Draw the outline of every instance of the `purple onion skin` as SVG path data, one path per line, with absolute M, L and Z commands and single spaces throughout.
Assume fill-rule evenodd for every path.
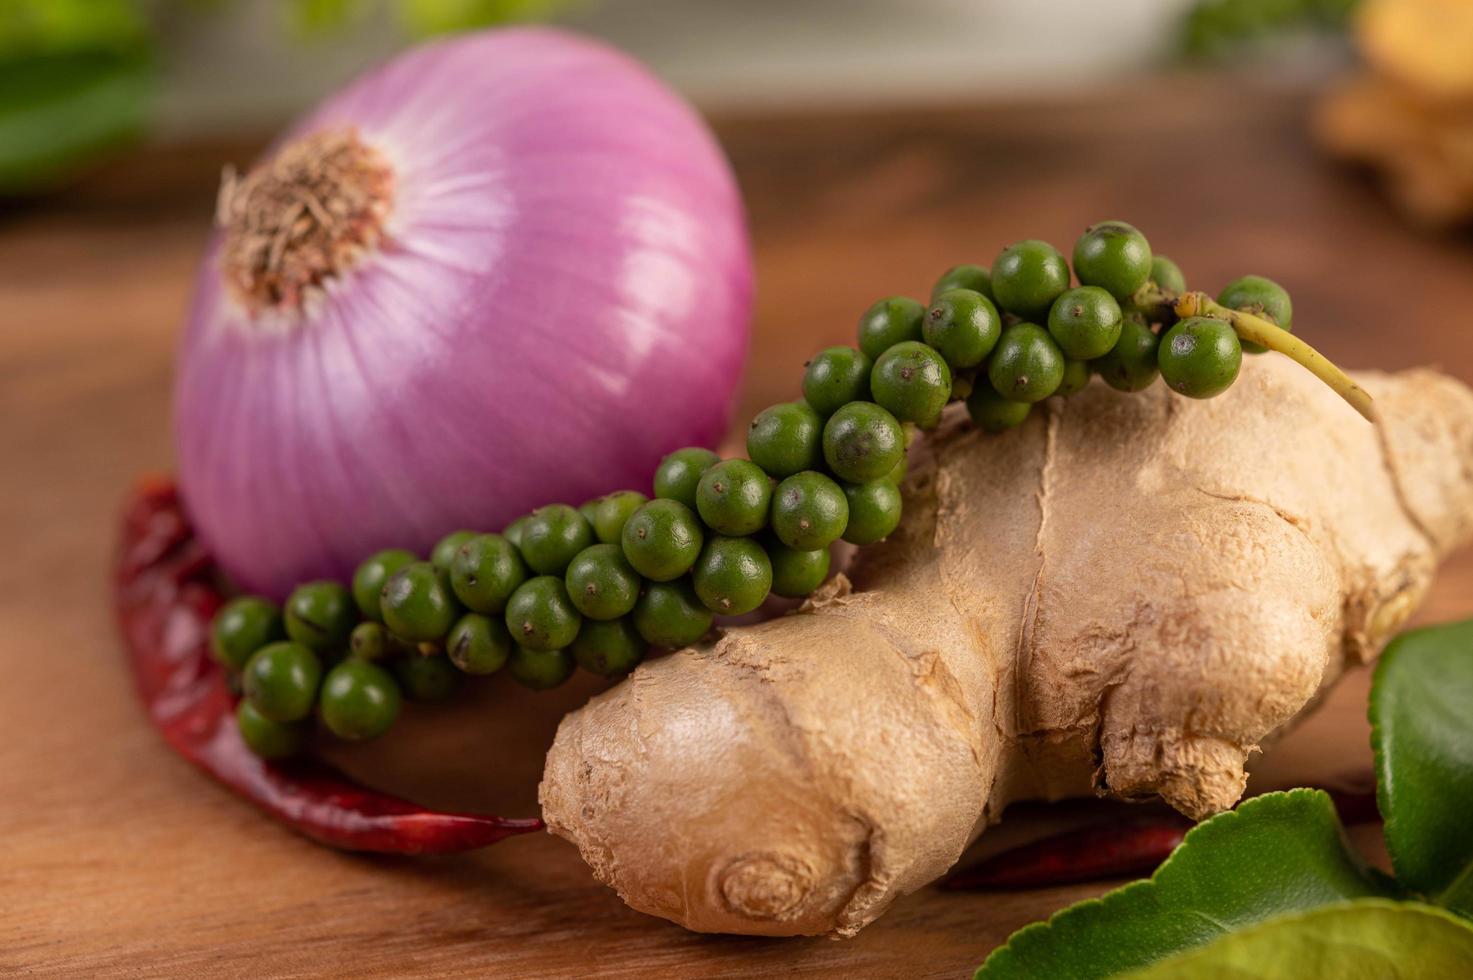
M 636 62 L 601 45 L 555 30 L 525 28 L 466 35 L 416 48 L 347 87 L 292 128 L 281 143 L 329 127 L 352 126 L 393 164 L 397 188 L 384 246 L 362 259 L 295 322 L 252 317 L 221 282 L 218 231 L 202 263 L 182 348 L 174 400 L 181 492 L 202 539 L 238 586 L 279 598 L 301 581 L 323 577 L 347 580 L 356 562 L 382 547 L 408 547 L 424 554 L 441 535 L 458 528 L 495 529 L 542 503 L 581 501 L 621 487 L 645 490 L 661 456 L 682 445 L 714 445 L 726 430 L 747 346 L 753 275 L 742 201 L 722 152 L 695 112 Z

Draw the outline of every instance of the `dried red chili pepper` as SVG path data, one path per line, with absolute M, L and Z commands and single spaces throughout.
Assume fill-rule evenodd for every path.
M 939 884 L 945 890 L 1011 890 L 1100 881 L 1144 875 L 1155 870 L 1181 842 L 1193 823 L 1179 814 L 1167 813 L 1071 830 L 1015 847 L 991 856 L 951 874 Z M 1329 791 L 1344 824 L 1351 825 L 1379 819 L 1374 793 Z
M 115 576 L 115 605 L 139 693 L 153 723 L 176 752 L 286 825 L 321 843 L 347 850 L 408 854 L 450 853 L 486 846 L 510 836 L 543 828 L 542 821 L 434 811 L 360 786 L 321 762 L 306 759 L 267 763 L 245 747 L 234 720 L 234 701 L 224 670 L 209 654 L 209 624 L 223 600 L 213 561 L 193 535 L 172 482 L 161 477 L 142 481 L 128 501 Z
M 1181 841 L 1193 824 L 1173 813 L 1070 830 L 995 854 L 947 877 L 940 886 L 946 890 L 1023 889 L 1102 880 L 1145 874 L 1159 865 Z

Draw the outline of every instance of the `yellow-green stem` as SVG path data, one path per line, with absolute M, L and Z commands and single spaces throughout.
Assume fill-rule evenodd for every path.
M 1242 340 L 1251 341 L 1289 357 L 1320 379 L 1368 420 L 1375 423 L 1378 417 L 1373 401 L 1369 394 L 1340 369 L 1306 342 L 1262 317 L 1243 311 L 1227 309 L 1199 291 L 1180 295 L 1175 304 L 1176 315 L 1183 318 L 1199 315 L 1209 316 L 1227 321 Z

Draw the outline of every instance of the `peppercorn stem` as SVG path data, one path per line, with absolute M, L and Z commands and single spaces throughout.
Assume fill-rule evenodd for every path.
M 1179 296 L 1176 292 L 1166 289 L 1151 281 L 1141 288 L 1132 298 L 1132 304 L 1141 311 L 1148 311 L 1148 321 L 1153 322 L 1164 321 L 1174 310 Z
M 1303 340 L 1263 318 L 1248 312 L 1230 309 L 1219 304 L 1203 293 L 1192 292 L 1181 295 L 1175 303 L 1176 315 L 1183 318 L 1199 315 L 1209 316 L 1227 321 L 1242 340 L 1251 341 L 1282 354 L 1304 367 L 1326 384 L 1369 421 L 1376 423 L 1377 413 L 1371 396 L 1339 368 Z

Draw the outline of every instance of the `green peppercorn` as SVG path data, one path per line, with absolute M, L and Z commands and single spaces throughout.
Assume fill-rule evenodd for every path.
M 528 570 L 519 549 L 503 536 L 494 534 L 475 535 L 463 543 L 457 551 L 449 569 L 449 581 L 456 598 L 469 610 L 487 615 L 496 615 L 502 612 L 509 597 L 528 576 Z
M 412 643 L 438 641 L 446 634 L 461 612 L 450 585 L 449 576 L 429 562 L 416 562 L 402 568 L 389 577 L 381 593 L 381 609 L 385 624 L 394 634 Z
M 287 637 L 319 653 L 335 653 L 343 648 L 357 619 L 354 602 L 348 590 L 339 583 L 330 581 L 314 581 L 299 586 L 289 595 L 284 612 L 285 629 Z
M 675 500 L 694 511 L 696 504 L 695 494 L 701 475 L 710 467 L 720 461 L 720 456 L 707 449 L 696 446 L 676 450 L 663 458 L 654 475 L 654 496 L 659 499 Z
M 842 539 L 857 545 L 868 545 L 887 537 L 898 526 L 902 513 L 902 498 L 897 486 L 884 478 L 864 484 L 846 484 L 843 488 L 848 504 L 848 522 Z
M 275 604 L 260 596 L 241 596 L 228 602 L 216 613 L 211 626 L 211 652 L 216 660 L 231 671 L 240 671 L 252 654 L 262 647 L 285 637 L 280 610 Z
M 646 585 L 631 616 L 631 620 L 642 638 L 650 644 L 670 648 L 680 648 L 697 642 L 709 631 L 713 620 L 712 614 L 700 601 L 689 578 L 685 577 L 666 583 L 650 583 Z
M 1198 316 L 1183 320 L 1174 325 L 1161 339 L 1158 350 L 1158 364 L 1163 379 L 1175 392 L 1193 398 L 1210 398 L 1226 390 L 1236 380 L 1241 364 L 1242 352 L 1238 336 L 1229 324 L 1221 320 Z
M 594 542 L 593 529 L 577 510 L 565 504 L 554 504 L 538 508 L 531 514 L 523 530 L 519 550 L 531 570 L 541 575 L 562 575 L 574 556 Z
M 991 272 L 987 267 L 973 264 L 961 264 L 952 267 L 942 274 L 933 287 L 930 295 L 933 303 L 943 293 L 953 289 L 965 289 L 979 293 L 991 300 L 993 299 Z
M 979 428 L 991 433 L 998 433 L 1021 425 L 1032 409 L 1032 403 L 1010 401 L 1002 397 L 984 380 L 980 379 L 969 396 L 966 403 L 970 417 Z
M 698 597 L 707 608 L 721 615 L 741 615 L 754 610 L 765 600 L 771 588 L 772 570 L 770 559 L 761 545 L 752 538 L 713 536 L 708 538 L 692 571 L 692 579 Z
M 839 478 L 848 482 L 867 482 L 889 473 L 905 453 L 905 436 L 897 419 L 886 409 L 869 402 L 854 402 L 836 411 L 825 424 L 823 435 L 824 458 L 829 469 Z
M 772 593 L 783 597 L 800 598 L 809 595 L 820 586 L 827 577 L 830 566 L 830 551 L 826 548 L 803 550 L 789 548 L 774 536 L 769 536 L 763 539 L 772 567 Z
M 627 616 L 615 620 L 605 621 L 585 620 L 577 636 L 569 649 L 578 666 L 594 674 L 605 677 L 617 677 L 628 673 L 643 660 L 646 652 L 646 643 Z
M 625 615 L 631 611 L 638 597 L 642 581 L 625 557 L 620 545 L 608 544 L 596 544 L 584 550 L 570 564 L 565 577 L 565 586 L 570 600 L 582 615 L 597 620 L 612 620 Z
M 1218 295 L 1217 302 L 1227 308 L 1251 313 L 1268 320 L 1286 331 L 1292 332 L 1292 304 L 1288 291 L 1272 280 L 1262 276 L 1250 275 L 1239 278 L 1228 284 Z M 1256 342 L 1242 342 L 1241 349 L 1248 353 L 1262 353 L 1267 349 Z
M 466 674 L 483 675 L 494 673 L 505 664 L 512 650 L 513 643 L 502 619 L 473 612 L 463 615 L 452 628 L 446 638 L 446 655 L 454 666 Z
M 380 661 L 386 659 L 392 654 L 401 652 L 401 645 L 394 642 L 387 628 L 378 622 L 366 621 L 357 625 L 350 634 L 349 651 L 356 658 L 367 661 Z
M 1110 293 L 1098 286 L 1082 286 L 1065 292 L 1056 300 L 1049 313 L 1047 330 L 1067 358 L 1079 360 L 1088 360 L 1104 356 L 1113 348 L 1119 337 L 1123 321 L 1121 306 Z
M 905 342 L 891 347 L 877 360 L 871 376 L 871 388 L 877 403 L 892 414 L 897 420 L 928 428 L 937 424 L 950 397 L 952 380 L 951 371 L 942 355 L 933 348 L 922 342 Z
M 832 479 L 818 472 L 808 471 L 788 478 L 781 482 L 774 493 L 771 523 L 774 533 L 788 547 L 800 550 L 812 550 L 825 547 L 843 535 L 848 521 L 848 503 L 843 490 Z
M 1187 290 L 1185 277 L 1178 265 L 1172 260 L 1162 255 L 1153 255 L 1151 267 L 1150 279 L 1162 289 L 1179 295 Z
M 998 307 L 1025 319 L 1044 320 L 1053 303 L 1070 285 L 1069 267 L 1063 256 L 1052 246 L 1040 240 L 1027 240 L 1005 248 L 992 267 L 993 299 Z
M 802 384 L 803 395 L 810 407 L 822 417 L 827 417 L 849 402 L 870 400 L 869 379 L 874 361 L 860 350 L 845 346 L 836 346 L 825 349 L 807 363 Z
M 906 341 L 920 341 L 925 307 L 917 301 L 908 297 L 894 296 L 877 301 L 869 307 L 860 318 L 858 332 L 858 345 L 861 351 L 873 361 L 893 345 Z
M 563 579 L 553 576 L 537 576 L 523 583 L 510 598 L 505 613 L 505 623 L 513 639 L 521 646 L 539 650 L 554 650 L 567 646 L 576 635 L 582 617 L 569 598 Z
M 696 560 L 703 542 L 701 522 L 689 507 L 673 499 L 655 499 L 641 506 L 626 522 L 622 535 L 621 547 L 626 558 L 636 571 L 652 581 L 670 581 L 686 573 Z
M 568 649 L 537 650 L 518 645 L 513 651 L 508 663 L 508 673 L 520 684 L 534 690 L 549 690 L 562 684 L 570 678 L 576 667 L 574 658 Z
M 1157 362 L 1158 337 L 1138 316 L 1130 315 L 1124 319 L 1120 338 L 1110 353 L 1092 363 L 1092 369 L 1113 388 L 1127 392 L 1136 392 L 1148 388 L 1155 380 L 1159 372 Z
M 412 700 L 429 703 L 443 701 L 453 695 L 458 688 L 463 676 L 445 656 L 440 654 L 426 655 L 413 653 L 393 660 L 391 667 L 404 695 Z
M 957 370 L 973 367 L 981 363 L 993 349 L 1001 333 L 1001 318 L 991 300 L 981 293 L 970 289 L 950 289 L 935 295 L 923 321 L 923 340 L 941 354 L 952 369 Z
M 461 546 L 470 539 L 476 536 L 477 532 L 469 530 L 458 530 L 446 535 L 439 540 L 431 551 L 430 562 L 437 568 L 443 571 L 448 572 L 455 555 Z
M 380 599 L 383 587 L 389 577 L 403 567 L 418 560 L 413 553 L 403 549 L 388 549 L 377 552 L 359 564 L 352 579 L 352 594 L 356 605 L 363 616 L 371 621 L 382 622 Z
M 585 502 L 577 508 L 578 511 L 592 530 L 596 513 L 597 505 L 602 498 L 596 498 Z
M 1069 397 L 1084 389 L 1087 385 L 1091 376 L 1091 370 L 1089 362 L 1066 358 L 1062 380 L 1055 394 L 1061 397 Z
M 624 490 L 609 494 L 600 500 L 594 514 L 594 529 L 597 540 L 602 543 L 617 544 L 621 543 L 624 524 L 633 513 L 649 499 L 645 495 L 636 491 Z
M 244 695 L 262 716 L 275 722 L 292 722 L 309 716 L 315 701 L 322 674 L 320 662 L 310 648 L 298 642 L 284 641 L 270 644 L 256 651 L 246 663 L 242 677 Z
M 378 665 L 350 658 L 331 669 L 323 682 L 319 708 L 326 727 L 339 738 L 351 741 L 362 741 L 378 737 L 390 729 L 399 715 L 402 699 L 398 684 L 390 673 Z
M 781 478 L 821 464 L 821 438 L 823 419 L 808 403 L 800 401 L 771 406 L 757 415 L 750 424 L 747 436 L 747 449 L 751 462 L 775 478 Z M 701 487 L 712 470 L 725 465 L 719 462 L 705 472 L 698 487 L 697 504 L 699 509 Z
M 900 458 L 892 469 L 883 478 L 898 486 L 903 482 L 908 470 L 908 456 L 903 452 Z
M 988 379 L 995 391 L 1012 401 L 1037 402 L 1054 393 L 1062 382 L 1065 357 L 1051 336 L 1043 328 L 1031 323 L 1017 323 L 1005 329 L 988 363 Z
M 712 530 L 722 535 L 741 536 L 754 533 L 766 525 L 771 498 L 771 479 L 764 470 L 750 460 L 732 459 L 721 462 L 707 470 L 700 481 L 697 494 L 698 512 L 703 522 Z
M 508 524 L 502 531 L 502 536 L 520 550 L 522 535 L 531 515 L 525 515 Z
M 1074 271 L 1082 284 L 1103 287 L 1119 302 L 1127 302 L 1150 278 L 1152 267 L 1152 254 L 1146 238 L 1131 225 L 1118 221 L 1107 221 L 1090 226 L 1076 242 L 1073 253 Z
M 240 700 L 236 710 L 237 725 L 243 741 L 254 754 L 265 759 L 278 759 L 298 754 L 305 745 L 310 730 L 309 725 L 303 722 L 276 722 L 264 716 L 247 700 Z

